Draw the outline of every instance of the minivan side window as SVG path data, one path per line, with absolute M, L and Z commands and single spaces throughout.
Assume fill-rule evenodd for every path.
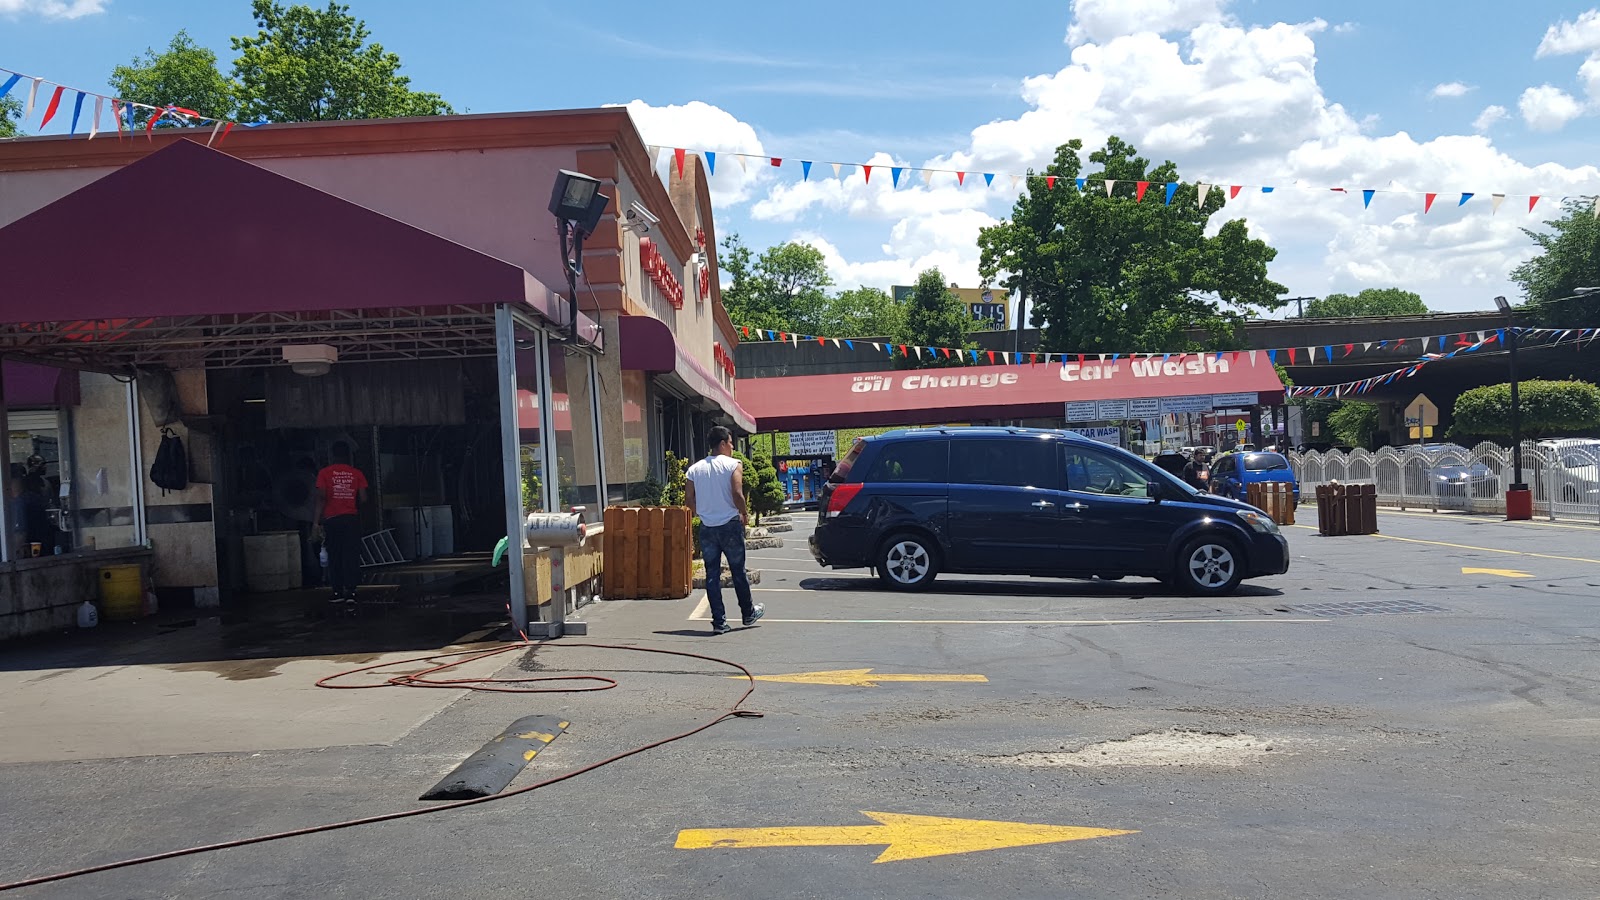
M 1037 439 L 961 439 L 950 442 L 950 480 L 952 484 L 1009 486 L 1055 489 L 1059 483 L 1053 442 Z
M 1219 459 L 1214 467 L 1213 475 L 1229 475 L 1233 474 L 1235 457 L 1231 455 Z
M 1149 473 L 1138 470 L 1115 456 L 1095 449 L 1067 445 L 1062 448 L 1067 490 L 1097 494 L 1142 497 L 1148 497 Z
M 1281 470 L 1290 468 L 1286 459 L 1276 454 L 1260 454 L 1246 457 L 1244 461 L 1246 469 L 1250 471 L 1262 471 Z
M 947 481 L 949 440 L 901 440 L 884 443 L 862 481 L 868 483 L 943 483 Z

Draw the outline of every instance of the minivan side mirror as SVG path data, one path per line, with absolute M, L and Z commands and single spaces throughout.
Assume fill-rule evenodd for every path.
M 1159 503 L 1162 498 L 1163 488 L 1162 483 L 1152 481 L 1147 483 L 1147 496 L 1155 502 Z

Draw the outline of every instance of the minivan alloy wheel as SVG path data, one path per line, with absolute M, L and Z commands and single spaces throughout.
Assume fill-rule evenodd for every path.
M 885 557 L 885 567 L 891 578 L 900 583 L 908 585 L 915 584 L 926 578 L 931 567 L 931 561 L 927 550 L 918 542 L 911 540 L 902 540 L 893 544 L 888 550 Z
M 1185 562 L 1192 580 L 1200 587 L 1213 590 L 1221 588 L 1233 579 L 1238 562 L 1230 547 L 1218 543 L 1203 542 L 1195 546 Z

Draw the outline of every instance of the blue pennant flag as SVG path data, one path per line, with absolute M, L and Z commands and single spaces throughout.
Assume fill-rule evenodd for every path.
M 709 174 L 715 175 L 716 152 L 712 151 L 703 151 L 703 155 L 706 160 Z
M 1085 190 L 1087 178 L 1077 178 L 1075 181 L 1077 189 L 1081 192 Z
M 979 352 L 975 349 L 969 351 L 974 362 L 977 362 L 979 358 Z
M 1364 208 L 1370 207 L 1370 203 L 1376 191 L 1372 189 L 1365 189 L 1362 191 Z
M 811 161 L 802 160 L 801 162 L 803 175 L 803 181 L 808 181 L 812 163 Z
M 77 94 L 74 106 L 72 119 L 69 131 L 69 135 L 75 134 L 85 99 L 85 93 L 80 90 Z
M 992 187 L 994 177 L 994 173 L 984 173 L 984 179 L 987 187 Z
M 1163 361 L 1164 363 L 1170 360 L 1171 354 L 1169 353 L 1163 353 Z
M 1324 349 L 1326 357 L 1330 362 L 1333 358 L 1332 348 L 1331 345 L 1325 345 L 1323 349 Z
M 894 349 L 894 345 L 890 343 L 886 343 L 884 346 L 889 356 L 893 356 Z
M 852 340 L 846 338 L 845 343 L 848 349 L 853 350 L 854 348 Z
M 898 182 L 905 168 L 906 167 L 891 167 L 893 187 L 898 187 Z
M 10 78 L 0 88 L 0 99 L 9 94 L 10 90 L 16 85 L 22 76 L 13 73 Z
M 1463 205 L 1475 195 L 1469 192 L 1463 192 L 1458 203 L 1458 207 Z
M 1270 349 L 1266 352 L 1269 358 L 1269 363 L 1275 365 L 1276 361 L 1277 349 Z
M 1170 181 L 1166 186 L 1165 204 L 1170 206 L 1179 184 Z
M 1121 353 L 1116 353 L 1112 355 L 1112 362 L 1115 363 L 1120 357 Z
M 1262 193 L 1270 193 L 1274 191 L 1274 187 L 1268 186 L 1264 186 L 1260 189 Z
M 775 340 L 775 332 L 771 330 L 766 330 L 766 336 L 769 341 Z
M 1215 358 L 1218 362 L 1222 359 L 1224 354 L 1223 351 L 1219 351 L 1215 354 Z

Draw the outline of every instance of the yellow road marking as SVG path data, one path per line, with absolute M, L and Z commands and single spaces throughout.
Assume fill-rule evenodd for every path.
M 534 759 L 538 752 L 537 750 L 529 750 L 524 753 L 524 757 L 525 761 L 530 761 Z
M 1600 565 L 1600 559 L 1573 557 L 1497 548 L 1482 547 L 1452 543 L 1394 536 L 1379 533 L 1364 536 L 1376 538 L 1418 544 L 1522 556 L 1537 558 L 1587 563 Z M 1293 525 L 1288 527 L 1304 528 L 1316 530 L 1314 526 Z
M 987 683 L 987 676 L 974 674 L 872 674 L 872 668 L 811 672 L 776 675 L 754 675 L 755 680 L 772 682 L 867 687 L 876 687 L 882 682 L 950 682 Z M 729 676 L 736 679 L 744 676 Z
M 1139 833 L 1134 831 L 1072 826 L 1043 825 L 863 811 L 881 825 L 750 828 L 693 829 L 678 832 L 676 849 L 848 846 L 887 846 L 873 862 L 899 861 L 998 849 L 1073 841 Z
M 1462 574 L 1484 574 L 1495 575 L 1508 578 L 1530 578 L 1534 576 L 1530 573 L 1507 569 L 1480 568 L 1464 567 L 1461 570 Z

